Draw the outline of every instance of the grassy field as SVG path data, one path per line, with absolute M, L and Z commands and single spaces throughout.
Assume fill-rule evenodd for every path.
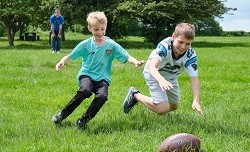
M 201 89 L 201 104 L 206 114 L 203 118 L 191 110 L 192 98 L 189 81 L 186 73 L 180 76 L 179 81 L 181 88 L 181 107 L 176 111 L 160 117 L 139 104 L 127 115 L 122 112 L 122 103 L 129 86 L 135 86 L 143 93 L 149 95 L 148 90 L 141 73 L 143 68 L 136 68 L 130 64 L 122 64 L 116 61 L 113 63 L 112 82 L 109 91 L 109 99 L 94 119 L 89 122 L 87 130 L 79 130 L 75 124 L 76 120 L 80 117 L 90 103 L 93 97 L 84 101 L 78 109 L 64 121 L 61 126 L 55 126 L 50 119 L 68 102 L 78 89 L 76 79 L 81 63 L 80 59 L 68 63 L 63 70 L 56 72 L 54 68 L 55 64 L 77 44 L 88 36 L 67 33 L 66 41 L 62 43 L 62 53 L 56 54 L 51 53 L 46 35 L 40 37 L 41 41 L 31 42 L 15 41 L 15 47 L 8 47 L 6 38 L 0 38 L 0 112 L 0 152 L 7 152 L 20 151 L 27 152 L 61 151 L 112 152 L 156 152 L 160 143 L 167 137 L 173 134 L 185 132 L 198 136 L 201 140 L 201 151 L 212 152 L 246 152 L 250 151 L 250 79 L 250 37 L 197 37 L 192 45 L 198 54 L 199 74 Z M 151 44 L 143 43 L 143 39 L 136 37 L 131 37 L 118 42 L 127 49 L 130 54 L 138 59 L 146 60 L 153 48 Z

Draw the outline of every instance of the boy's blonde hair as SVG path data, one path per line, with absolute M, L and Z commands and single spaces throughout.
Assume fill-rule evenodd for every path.
M 103 24 L 107 25 L 107 20 L 106 16 L 104 12 L 96 11 L 97 12 L 92 12 L 87 15 L 87 18 L 88 26 L 92 27 L 91 26 L 99 24 Z
M 195 35 L 195 29 L 194 25 L 187 23 L 182 23 L 178 24 L 175 28 L 175 30 L 173 34 L 176 38 L 177 37 L 180 35 L 184 35 L 187 39 L 192 40 L 194 39 Z

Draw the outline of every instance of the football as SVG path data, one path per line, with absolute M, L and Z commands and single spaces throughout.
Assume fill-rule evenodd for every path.
M 194 152 L 198 152 L 200 148 L 200 139 L 196 136 L 192 134 L 186 133 L 178 133 L 180 134 L 175 134 L 170 136 L 163 141 L 159 146 L 158 151 L 161 152 L 173 152 L 171 151 L 178 152 L 190 152 L 190 151 Z

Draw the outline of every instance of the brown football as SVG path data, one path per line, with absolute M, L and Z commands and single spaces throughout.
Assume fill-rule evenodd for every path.
M 163 141 L 159 146 L 159 152 L 173 152 L 171 151 L 178 152 L 198 152 L 200 148 L 200 139 L 196 136 L 192 134 L 186 133 L 178 133 L 180 134 L 175 134 L 170 136 Z

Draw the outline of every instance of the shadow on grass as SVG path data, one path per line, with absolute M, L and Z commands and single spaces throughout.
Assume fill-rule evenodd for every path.
M 48 40 L 32 41 L 20 41 L 18 40 L 14 42 L 15 46 L 9 47 L 11 46 L 7 46 L 7 42 L 6 41 L 6 46 L 0 45 L 0 50 L 14 50 L 12 49 L 20 50 L 18 49 L 23 50 L 38 50 L 51 49 L 50 47 L 50 43 L 49 45 Z M 61 45 L 61 48 L 64 49 L 72 49 L 81 41 L 77 40 L 66 40 L 68 41 L 63 41 Z
M 123 47 L 127 49 L 143 49 L 141 48 L 146 49 L 153 49 L 154 47 L 153 43 L 146 42 L 140 41 L 130 41 L 122 40 L 118 40 L 117 43 L 118 43 Z
M 246 43 L 233 43 L 217 42 L 212 42 L 198 41 L 194 41 L 192 44 L 193 47 L 202 48 L 208 47 L 213 48 L 229 47 L 250 47 L 250 44 Z
M 0 45 L 0 50 L 14 50 L 12 49 L 21 50 L 41 50 L 50 49 L 50 45 L 48 41 L 49 40 L 31 41 L 21 41 L 17 40 L 15 41 L 14 42 L 15 46 L 12 47 L 8 46 L 7 45 L 7 41 L 5 47 L 4 45 Z M 123 48 L 128 49 L 137 49 L 141 48 L 146 49 L 150 49 L 154 48 L 152 44 L 150 43 L 134 41 L 118 40 L 119 41 L 115 41 L 120 44 Z M 61 49 L 65 49 L 72 50 L 76 45 L 82 41 L 82 40 L 78 39 L 80 40 L 67 40 L 62 42 L 61 45 Z
M 74 127 L 77 125 L 75 123 L 68 121 L 64 121 L 61 123 L 55 123 L 56 127 L 59 128 L 63 128 Z
M 0 45 L 0 50 L 10 50 L 14 49 L 19 50 L 39 50 L 50 49 L 50 45 L 48 40 L 44 39 L 46 40 L 32 41 L 22 41 L 18 40 L 14 41 L 15 46 L 11 47 L 7 46 L 8 41 L 7 43 L 6 41 L 6 46 Z M 194 41 L 192 44 L 193 47 L 202 48 L 209 47 L 213 48 L 230 47 L 250 47 L 250 44 L 246 43 L 234 43 L 216 42 L 198 41 Z M 117 40 L 116 42 L 120 44 L 123 48 L 128 49 L 153 49 L 155 48 L 152 43 L 140 41 L 136 41 L 121 39 L 123 40 Z M 62 42 L 61 47 L 62 49 L 66 49 L 71 50 L 79 43 L 83 40 L 80 39 L 76 39 L 78 40 L 67 40 Z

